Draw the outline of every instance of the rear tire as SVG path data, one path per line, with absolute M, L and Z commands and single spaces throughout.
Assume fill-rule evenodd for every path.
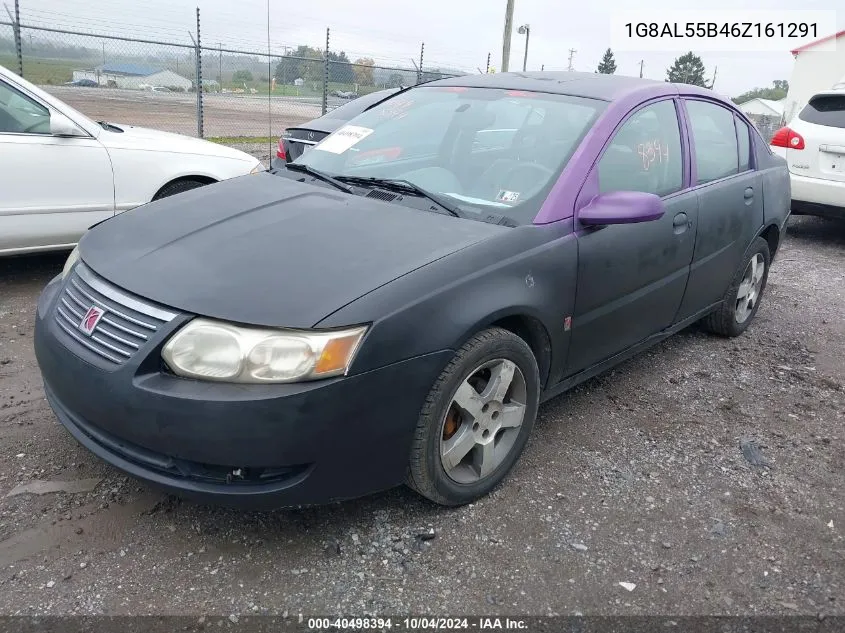
M 153 201 L 159 200 L 180 193 L 204 186 L 209 183 L 199 180 L 187 179 L 173 182 L 166 185 L 154 196 Z
M 759 307 L 766 284 L 771 260 L 770 251 L 767 241 L 761 237 L 757 237 L 751 245 L 725 294 L 721 305 L 703 320 L 703 325 L 706 330 L 725 337 L 736 337 L 743 333 L 753 320 Z
M 412 446 L 406 484 L 423 496 L 441 505 L 456 506 L 470 503 L 489 493 L 505 479 L 522 452 L 535 422 L 539 401 L 540 384 L 538 366 L 532 350 L 524 340 L 509 331 L 496 327 L 479 332 L 463 345 L 435 382 L 422 408 Z

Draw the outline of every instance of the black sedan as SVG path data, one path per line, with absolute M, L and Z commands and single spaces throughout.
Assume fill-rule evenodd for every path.
M 282 168 L 287 163 L 297 159 L 308 149 L 339 128 L 350 120 L 372 106 L 395 94 L 401 88 L 393 88 L 370 93 L 336 108 L 322 116 L 297 126 L 287 128 L 280 138 L 276 155 L 271 161 L 271 167 L 276 168 Z
M 48 400 L 62 424 L 83 445 L 121 470 L 178 494 L 253 507 L 322 503 L 362 495 L 406 483 L 437 504 L 458 505 L 480 498 L 504 480 L 525 447 L 541 403 L 699 320 L 716 335 L 738 336 L 753 322 L 789 214 L 790 189 L 788 169 L 737 107 L 706 89 L 616 76 L 568 72 L 482 75 L 437 81 L 396 94 L 355 118 L 287 167 L 197 189 L 120 214 L 90 230 L 38 301 L 35 346 Z

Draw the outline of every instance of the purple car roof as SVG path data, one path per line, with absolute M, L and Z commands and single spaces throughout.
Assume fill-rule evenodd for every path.
M 679 94 L 700 95 L 726 102 L 725 98 L 708 89 L 685 84 L 676 84 L 634 77 L 570 71 L 557 72 L 516 72 L 469 75 L 434 81 L 425 85 L 474 87 L 534 91 L 590 98 L 613 102 L 628 96 L 641 93 L 647 98 Z

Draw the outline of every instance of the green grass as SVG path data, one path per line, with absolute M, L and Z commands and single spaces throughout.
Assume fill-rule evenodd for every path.
M 65 60 L 25 57 L 23 61 L 24 78 L 37 85 L 58 85 L 72 80 L 73 70 L 87 67 L 84 61 L 77 62 Z M 17 57 L 2 55 L 0 59 L 0 64 L 17 73 Z

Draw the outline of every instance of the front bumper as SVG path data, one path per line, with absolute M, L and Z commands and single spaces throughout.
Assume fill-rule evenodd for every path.
M 35 350 L 49 402 L 60 421 L 77 440 L 96 455 L 129 474 L 176 494 L 204 502 L 259 509 L 324 503 L 358 497 L 403 483 L 416 421 L 428 390 L 453 353 L 446 351 L 422 356 L 363 374 L 307 383 L 279 385 L 244 385 L 209 383 L 179 378 L 161 370 L 160 351 L 167 338 L 191 316 L 182 314 L 157 333 L 136 357 L 115 368 L 102 367 L 71 346 L 54 318 L 62 281 L 57 277 L 47 286 L 39 300 L 35 331 Z

